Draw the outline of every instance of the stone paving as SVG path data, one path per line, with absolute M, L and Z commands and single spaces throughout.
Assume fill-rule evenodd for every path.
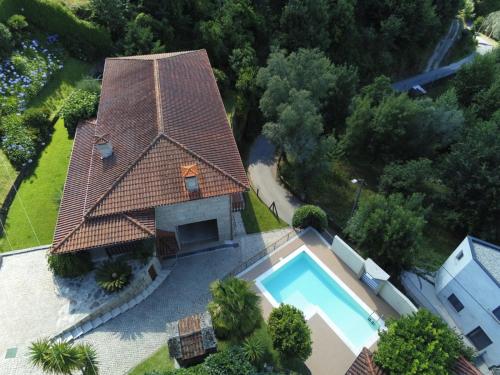
M 38 250 L 3 257 L 3 262 L 0 274 L 0 355 L 2 358 L 7 349 L 24 345 L 41 336 L 52 336 L 74 324 L 113 298 L 117 298 L 119 294 L 108 295 L 95 283 L 95 270 L 84 276 L 73 279 L 66 279 L 55 277 L 48 268 L 46 257 L 46 250 Z M 136 261 L 129 261 L 135 274 L 141 268 L 141 264 Z
M 177 320 L 185 316 L 204 311 L 210 298 L 209 289 L 210 283 L 230 271 L 240 262 L 247 259 L 265 247 L 287 234 L 290 229 L 285 229 L 266 233 L 243 236 L 237 239 L 241 246 L 235 248 L 228 248 L 181 258 L 165 282 L 150 296 L 140 304 L 77 340 L 77 342 L 90 342 L 97 350 L 101 375 L 119 375 L 124 374 L 138 363 L 149 356 L 166 343 L 167 338 L 165 329 L 166 323 Z M 4 359 L 4 353 L 0 353 L 0 375 L 40 375 L 39 371 L 30 367 L 26 357 L 26 345 L 20 347 L 16 358 Z M 47 332 L 41 329 L 40 336 L 46 336 Z

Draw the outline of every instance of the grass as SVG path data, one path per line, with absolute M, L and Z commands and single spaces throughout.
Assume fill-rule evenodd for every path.
M 0 240 L 0 251 L 8 251 L 11 245 L 13 249 L 18 249 L 51 243 L 56 220 L 70 156 L 73 141 L 69 138 L 62 119 L 56 123 L 51 142 L 42 153 L 31 175 L 23 181 L 9 210 L 5 224 L 6 230 L 6 236 Z
M 248 234 L 268 231 L 283 228 L 289 225 L 274 215 L 268 207 L 261 201 L 253 190 L 251 190 L 245 194 L 246 207 L 242 212 L 242 217 L 245 227 L 245 229 Z
M 142 362 L 129 372 L 129 375 L 143 375 L 147 372 L 155 370 L 160 372 L 175 368 L 174 367 L 173 361 L 170 359 L 167 345 L 163 346 L 156 352 L 151 356 Z
M 8 193 L 13 182 L 17 178 L 18 173 L 12 165 L 1 149 L 0 150 L 0 202 L 4 201 Z
M 55 129 L 50 142 L 41 154 L 38 160 L 32 168 L 32 172 L 21 184 L 9 210 L 5 223 L 6 233 L 0 240 L 0 252 L 29 247 L 51 243 L 61 197 L 72 147 L 72 139 L 69 138 L 62 119 L 55 123 Z M 64 69 L 56 74 L 35 99 L 30 103 L 29 107 L 48 107 L 54 116 L 60 107 L 64 98 L 69 94 L 78 80 L 87 73 L 90 68 L 89 64 L 70 58 L 65 61 Z

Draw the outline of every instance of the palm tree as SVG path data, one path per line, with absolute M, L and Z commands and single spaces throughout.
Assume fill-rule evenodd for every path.
M 233 277 L 223 281 L 218 280 L 211 284 L 211 291 L 213 300 L 208 304 L 208 309 L 211 314 L 213 323 L 217 333 L 220 336 L 240 340 L 249 335 L 260 325 L 262 318 L 259 302 L 260 299 L 252 289 L 250 284 L 246 281 Z
M 83 375 L 98 375 L 96 355 L 95 351 L 90 345 L 86 344 L 74 345 L 68 342 L 58 341 L 53 341 L 46 338 L 34 341 L 30 347 L 30 359 L 32 364 L 40 368 L 45 372 L 51 374 L 66 375 L 70 375 L 79 369 Z
M 98 363 L 97 358 L 97 354 L 95 350 L 91 345 L 85 343 L 75 346 L 79 353 L 81 366 L 82 375 L 98 375 L 98 369 L 97 367 Z

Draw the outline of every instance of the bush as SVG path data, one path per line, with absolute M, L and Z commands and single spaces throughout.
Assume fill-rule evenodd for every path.
M 232 347 L 228 349 L 208 356 L 203 365 L 205 371 L 204 374 L 209 375 L 252 375 L 257 372 L 250 362 L 246 359 L 243 350 L 239 347 Z
M 282 304 L 278 308 L 274 308 L 271 313 L 269 318 L 268 325 L 269 332 L 273 342 L 273 347 L 277 350 L 284 361 L 298 360 L 305 361 L 311 355 L 312 351 L 311 331 L 307 324 L 303 313 L 292 305 Z
M 6 25 L 0 22 L 0 57 L 7 56 L 5 55 L 9 54 L 12 48 L 12 35 L 10 31 Z
M 14 14 L 16 15 L 12 15 L 7 21 L 7 24 L 10 29 L 15 32 L 20 32 L 28 27 L 28 23 L 23 15 L 18 14 Z
M 122 261 L 107 261 L 100 266 L 96 271 L 96 280 L 99 285 L 108 292 L 114 292 L 118 291 L 124 287 L 129 283 L 132 271 L 131 267 L 126 263 Z
M 53 124 L 50 118 L 50 110 L 43 108 L 30 108 L 24 112 L 23 116 L 23 120 L 25 127 L 37 130 L 39 136 L 43 141 L 47 141 L 51 132 L 53 128 Z
M 67 278 L 71 278 L 81 276 L 91 271 L 93 267 L 93 265 L 90 254 L 87 252 L 78 252 L 80 253 L 57 254 L 50 254 L 48 257 L 48 268 L 57 276 Z
M 305 228 L 311 226 L 319 230 L 326 228 L 328 224 L 327 216 L 325 212 L 319 207 L 312 205 L 304 205 L 297 209 L 294 213 L 292 221 L 292 227 Z
M 96 115 L 99 98 L 97 94 L 87 91 L 77 89 L 66 99 L 60 111 L 59 115 L 64 118 L 65 124 L 69 134 L 73 136 L 79 121 Z
M 112 54 L 112 48 L 111 37 L 107 31 L 89 22 L 79 19 L 65 6 L 54 0 L 3 0 L 2 8 L 15 12 L 22 12 L 29 22 L 34 25 L 50 34 L 58 34 L 66 49 L 73 55 L 81 59 L 88 60 L 93 60 L 103 56 Z M 3 45 L 0 41 L 0 46 Z
M 224 281 L 218 280 L 213 283 L 210 287 L 213 299 L 208 305 L 208 309 L 211 315 L 214 327 L 217 335 L 224 338 L 241 339 L 251 334 L 254 330 L 260 326 L 262 320 L 259 302 L 259 298 L 253 290 L 250 284 L 246 281 L 232 277 Z
M 242 347 L 245 358 L 255 366 L 259 368 L 261 365 L 263 360 L 267 353 L 267 349 L 265 343 L 258 335 L 253 335 L 244 340 Z
M 101 85 L 100 81 L 90 76 L 87 76 L 80 80 L 76 85 L 76 89 L 85 91 L 96 94 L 96 95 L 100 96 L 101 89 Z
M 427 310 L 421 309 L 415 314 L 403 316 L 399 319 L 387 321 L 388 331 L 380 331 L 380 339 L 374 359 L 377 364 L 392 374 L 444 374 L 448 373 L 459 356 L 464 354 L 467 358 L 468 353 L 460 337 L 440 318 L 435 316 Z
M 32 159 L 36 153 L 35 141 L 32 133 L 24 125 L 21 117 L 17 115 L 10 115 L 3 118 L 1 125 L 0 132 L 2 135 L 1 142 L 2 148 L 10 161 L 16 168 L 20 168 Z

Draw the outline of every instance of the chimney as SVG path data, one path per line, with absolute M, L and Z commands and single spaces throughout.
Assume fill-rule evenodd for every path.
M 107 158 L 113 154 L 113 150 L 111 142 L 109 138 L 109 135 L 105 135 L 103 136 L 98 136 L 96 137 L 95 146 L 98 151 L 99 151 L 101 158 L 102 159 L 103 159 Z

